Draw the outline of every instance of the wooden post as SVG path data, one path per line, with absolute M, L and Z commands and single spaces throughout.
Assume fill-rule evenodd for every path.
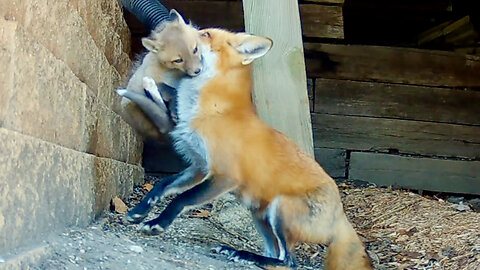
M 298 0 L 243 0 L 245 26 L 248 33 L 269 37 L 273 40 L 273 48 L 267 55 L 255 63 L 254 70 L 254 100 L 260 117 L 269 124 L 294 140 L 301 149 L 313 156 L 313 146 L 312 131 L 306 82 L 306 74 L 298 4 Z

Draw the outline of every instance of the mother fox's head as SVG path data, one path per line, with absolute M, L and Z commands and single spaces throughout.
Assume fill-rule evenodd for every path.
M 219 63 L 222 68 L 231 68 L 248 65 L 256 59 L 261 57 L 267 53 L 271 48 L 273 44 L 271 39 L 264 37 L 252 35 L 245 33 L 233 33 L 225 30 L 213 28 L 200 30 L 201 40 L 208 44 L 211 50 L 217 54 Z

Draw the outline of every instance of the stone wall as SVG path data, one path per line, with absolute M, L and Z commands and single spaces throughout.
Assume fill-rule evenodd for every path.
M 132 190 L 133 184 L 143 181 L 143 170 L 141 166 L 142 140 L 117 113 L 120 101 L 114 92 L 115 88 L 125 84 L 131 63 L 129 58 L 130 46 L 130 32 L 123 18 L 121 6 L 117 0 L 59 0 L 53 1 L 31 0 L 0 0 L 0 225 L 0 255 L 13 253 L 15 249 L 34 244 L 44 238 L 47 233 L 58 231 L 68 226 L 85 225 L 108 208 L 111 197 L 117 195 L 124 197 Z

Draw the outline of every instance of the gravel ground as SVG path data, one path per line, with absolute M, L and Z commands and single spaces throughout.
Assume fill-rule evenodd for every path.
M 58 236 L 46 241 L 50 249 L 49 256 L 39 265 L 32 265 L 31 269 L 39 270 L 48 269 L 114 269 L 133 269 L 137 270 L 160 269 L 261 269 L 254 265 L 244 262 L 232 262 L 222 255 L 218 255 L 211 252 L 211 248 L 217 245 L 227 245 L 260 253 L 263 245 L 260 237 L 256 232 L 247 210 L 237 202 L 233 194 L 227 194 L 212 203 L 183 213 L 163 234 L 156 236 L 145 235 L 139 232 L 139 225 L 129 224 L 123 220 L 124 215 L 113 211 L 108 213 L 89 227 L 80 229 L 73 229 Z M 304 265 L 298 269 L 320 269 L 323 247 L 317 246 L 302 245 L 297 248 L 300 263 Z M 141 187 L 137 187 L 132 195 L 124 201 L 129 209 L 138 203 L 147 191 Z M 166 198 L 161 206 L 152 212 L 146 220 L 150 219 L 160 212 L 171 198 Z M 146 181 L 155 182 L 155 178 L 149 177 Z M 313 263 L 309 263 L 311 257 Z
M 102 218 L 87 228 L 71 230 L 47 242 L 51 254 L 39 265 L 30 266 L 30 269 L 133 269 L 260 269 L 254 265 L 243 262 L 231 262 L 226 257 L 212 253 L 211 248 L 220 244 L 257 252 L 261 252 L 262 243 L 245 208 L 239 204 L 233 195 L 227 194 L 212 203 L 184 213 L 162 234 L 157 236 L 144 235 L 138 231 L 139 227 L 123 221 L 124 214 L 109 212 Z M 445 200 L 435 196 L 423 196 L 406 191 L 355 185 L 343 183 L 339 185 L 347 214 L 362 239 L 366 244 L 368 253 L 372 257 L 375 269 L 388 270 L 393 269 L 478 270 L 480 266 L 480 214 L 468 209 L 457 210 L 462 206 L 461 201 L 450 202 L 454 197 Z M 322 264 L 326 249 L 319 245 L 302 244 L 296 247 L 295 254 L 301 269 L 323 269 Z M 129 208 L 137 204 L 146 193 L 145 186 L 136 188 L 132 195 L 124 201 Z M 147 219 L 151 219 L 162 210 L 171 198 L 167 198 Z M 477 198 L 464 203 L 475 210 Z M 158 179 L 150 177 L 146 181 L 152 183 Z

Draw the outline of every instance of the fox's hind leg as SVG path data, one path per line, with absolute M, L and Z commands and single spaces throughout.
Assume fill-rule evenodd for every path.
M 173 125 L 168 114 L 164 103 L 162 108 L 155 102 L 151 99 L 146 96 L 130 90 L 126 89 L 117 89 L 117 93 L 121 96 L 134 102 L 153 123 L 160 133 L 166 133 L 172 129 Z
M 278 211 L 278 199 L 275 199 L 265 210 L 253 209 L 251 210 L 259 232 L 263 237 L 265 241 L 265 256 L 260 255 L 244 250 L 237 250 L 231 247 L 226 246 L 222 246 L 212 249 L 217 253 L 227 255 L 232 260 L 244 260 L 251 261 L 261 267 L 273 267 L 280 266 L 293 268 L 297 266 L 295 260 L 291 255 L 289 251 L 289 243 L 287 243 L 284 222 L 282 217 Z
M 145 92 L 148 97 L 149 94 L 152 99 L 163 111 L 167 111 L 167 108 L 161 93 L 160 92 L 156 83 L 153 79 L 153 78 L 147 76 L 143 78 L 142 86 L 143 85 Z

